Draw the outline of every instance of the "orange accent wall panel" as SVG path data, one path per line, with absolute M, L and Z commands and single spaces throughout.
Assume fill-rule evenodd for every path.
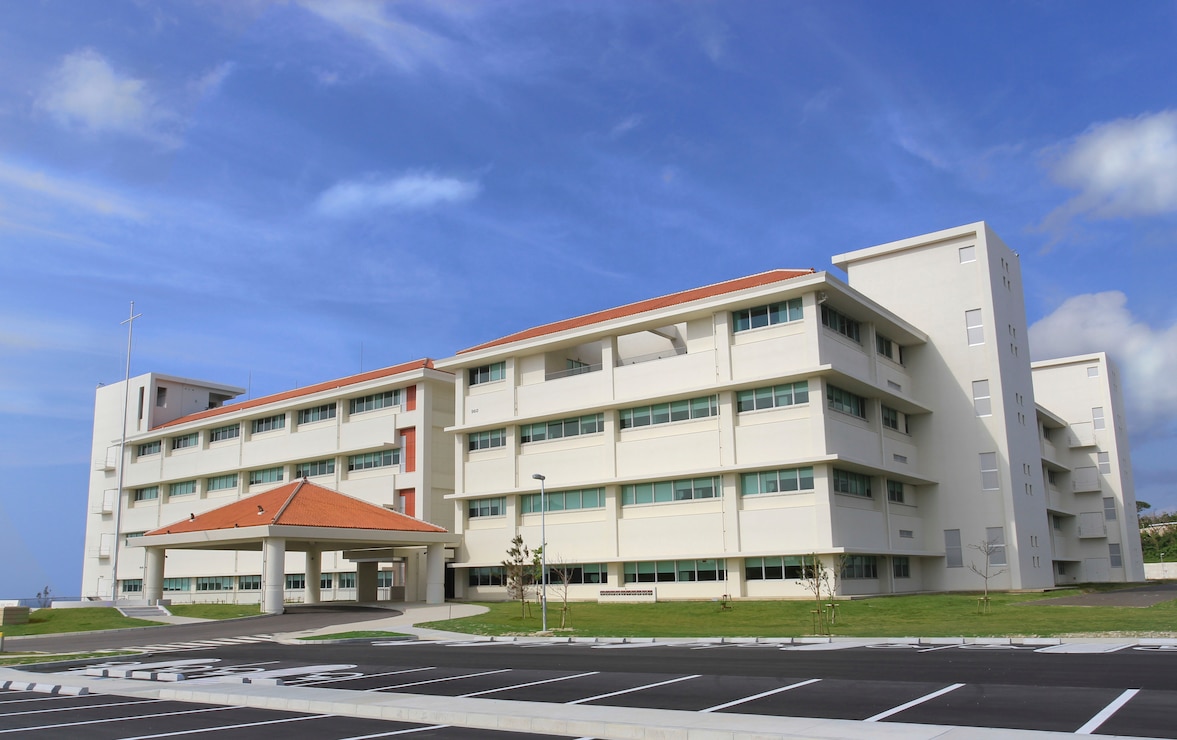
M 399 434 L 403 437 L 402 456 L 402 462 L 404 473 L 415 472 L 416 458 L 416 427 L 411 427 L 399 430 Z
M 412 411 L 416 409 L 417 386 L 415 384 L 405 387 L 405 411 Z
M 416 517 L 415 502 L 415 489 L 409 488 L 407 489 L 400 489 L 398 493 L 403 504 L 403 513 L 408 516 Z

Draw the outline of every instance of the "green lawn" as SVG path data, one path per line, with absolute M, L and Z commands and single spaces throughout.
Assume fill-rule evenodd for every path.
M 135 654 L 135 651 L 103 651 L 83 653 L 63 654 L 28 653 L 16 653 L 4 652 L 0 653 L 0 666 L 23 665 L 52 662 L 59 662 L 86 659 L 98 657 L 104 658 L 122 655 Z
M 191 617 L 209 619 L 228 619 L 260 615 L 260 606 L 256 604 L 177 604 L 168 606 L 167 609 L 175 616 Z
M 38 609 L 30 614 L 29 623 L 22 625 L 4 625 L 0 630 L 6 637 L 15 636 L 77 632 L 157 625 L 157 622 L 124 617 L 114 608 L 93 607 L 95 608 Z
M 991 594 L 991 613 L 978 614 L 976 594 L 945 594 L 889 597 L 839 602 L 833 636 L 1055 636 L 1077 634 L 1141 635 L 1177 635 L 1177 599 L 1146 608 L 1090 607 L 1031 605 L 1024 602 L 1081 594 L 1078 588 L 1044 594 Z M 653 604 L 600 604 L 588 602 L 571 604 L 570 629 L 554 634 L 572 636 L 649 637 L 779 637 L 813 635 L 812 601 L 736 601 L 730 610 L 722 610 L 716 602 L 665 602 Z M 421 624 L 429 628 L 484 635 L 533 634 L 541 629 L 540 609 L 535 605 L 530 618 L 521 618 L 518 602 L 485 604 L 491 611 L 474 617 Z M 549 602 L 548 629 L 559 630 L 560 605 Z

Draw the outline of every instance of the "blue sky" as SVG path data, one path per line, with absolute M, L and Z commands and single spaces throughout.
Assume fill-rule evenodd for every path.
M 94 386 L 122 379 L 128 302 L 137 302 L 133 373 L 154 371 L 240 385 L 259 395 L 397 362 L 454 351 L 532 325 L 776 267 L 828 268 L 832 254 L 986 219 L 1021 256 L 1035 358 L 1107 349 L 1124 369 L 1138 496 L 1159 508 L 1176 509 L 1177 313 L 1173 299 L 1177 236 L 1177 4 L 1167 2 L 540 2 L 120 2 L 0 1 L 0 469 L 0 563 L 0 599 L 31 595 L 47 583 L 62 596 L 79 590 Z

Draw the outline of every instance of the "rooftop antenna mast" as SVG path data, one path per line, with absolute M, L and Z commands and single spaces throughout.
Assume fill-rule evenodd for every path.
M 127 436 L 127 419 L 129 404 L 129 385 L 133 327 L 133 321 L 142 315 L 134 313 L 134 301 L 130 301 L 130 307 L 129 318 L 119 323 L 127 325 L 128 329 L 124 386 L 124 395 L 122 411 L 122 428 L 120 440 L 119 453 L 117 487 L 117 495 L 115 500 L 114 523 L 114 543 L 111 559 L 111 593 L 112 601 L 118 602 L 118 561 L 124 477 L 126 440 Z

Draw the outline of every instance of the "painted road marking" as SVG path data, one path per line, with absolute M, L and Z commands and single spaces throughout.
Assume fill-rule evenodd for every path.
M 13 712 L 0 713 L 0 717 L 6 717 L 35 714 L 72 711 L 91 709 L 98 707 L 108 707 L 134 705 L 150 703 L 157 703 L 163 701 L 162 699 L 146 699 L 140 700 L 111 703 L 80 705 L 76 705 L 68 707 L 61 707 Z
M 424 667 L 398 670 L 382 673 L 360 675 L 361 678 L 374 678 L 416 672 L 431 670 L 435 670 L 437 667 Z M 304 683 L 298 684 L 304 686 L 311 686 L 347 680 L 355 680 L 351 678 L 330 678 L 323 680 L 308 680 Z
M 1096 730 L 1139 692 L 1139 689 L 1128 689 L 1110 703 L 1083 726 L 1077 730 L 1075 734 L 1091 734 Z
M 458 680 L 506 672 L 510 672 L 513 669 L 498 669 L 478 673 L 449 677 L 441 678 L 377 688 L 367 689 L 366 692 L 376 692 L 442 682 Z
M 205 708 L 144 715 L 136 715 L 128 717 L 119 717 L 58 724 L 54 725 L 42 725 L 32 728 L 22 728 L 0 729 L 0 734 L 5 734 L 17 732 L 27 732 L 35 730 L 55 729 L 107 723 L 148 719 L 163 717 L 238 709 L 245 708 L 238 706 L 219 706 Z
M 508 686 L 500 688 L 485 690 L 461 695 L 455 698 L 468 698 L 493 693 L 544 684 L 552 683 L 600 674 L 597 670 L 589 672 L 549 679 L 536 681 Z
M 676 683 L 701 677 L 701 674 L 690 675 L 659 682 L 608 693 L 567 702 L 565 704 L 572 705 L 581 704 L 587 702 L 635 692 Z
M 960 688 L 966 684 L 960 683 L 956 683 L 944 688 L 875 715 L 864 720 L 866 722 L 876 722 L 943 695 Z
M 385 737 L 408 734 L 426 731 L 445 729 L 450 727 L 450 725 L 431 725 L 385 732 L 345 738 L 341 738 L 338 740 L 368 740 Z
M 157 738 L 171 737 L 183 735 L 262 726 L 327 718 L 337 715 L 308 715 L 296 717 L 219 726 L 168 732 L 124 738 L 121 740 L 147 740 Z
M 705 713 L 716 712 L 734 706 L 804 686 L 819 682 L 822 679 L 811 679 L 799 682 L 767 691 L 758 694 L 735 700 L 729 702 L 704 709 L 699 711 Z

